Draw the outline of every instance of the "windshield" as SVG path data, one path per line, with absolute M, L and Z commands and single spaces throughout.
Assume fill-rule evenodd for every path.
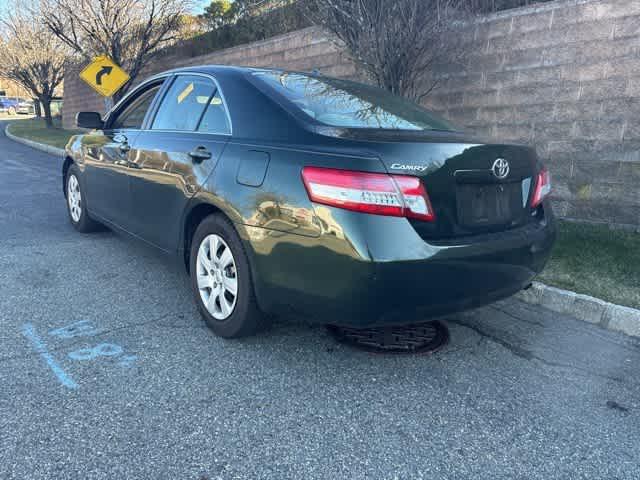
M 305 114 L 319 122 L 330 126 L 350 128 L 366 128 L 419 131 L 430 130 L 456 130 L 450 124 L 428 112 L 414 103 L 402 97 L 396 96 L 382 89 L 354 82 L 302 74 L 274 71 L 254 72 L 254 75 L 283 95 Z

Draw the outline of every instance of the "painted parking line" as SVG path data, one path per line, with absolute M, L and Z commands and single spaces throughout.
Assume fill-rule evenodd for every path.
M 78 384 L 65 371 L 52 356 L 44 342 L 36 332 L 32 324 L 27 323 L 23 325 L 23 334 L 31 343 L 35 351 L 43 358 L 58 380 L 61 384 L 70 389 L 74 389 L 78 388 Z

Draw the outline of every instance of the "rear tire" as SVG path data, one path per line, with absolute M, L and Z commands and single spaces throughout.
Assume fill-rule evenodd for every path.
M 194 297 L 200 313 L 209 328 L 219 336 L 226 338 L 236 338 L 253 335 L 266 326 L 265 316 L 257 306 L 249 262 L 240 239 L 232 224 L 223 215 L 210 215 L 203 220 L 197 228 L 191 243 L 190 260 L 191 283 Z
M 69 168 L 65 180 L 65 195 L 69 219 L 74 228 L 81 233 L 88 233 L 100 229 L 100 224 L 93 220 L 89 215 L 86 209 L 86 195 L 80 179 L 81 177 L 78 167 L 73 163 Z

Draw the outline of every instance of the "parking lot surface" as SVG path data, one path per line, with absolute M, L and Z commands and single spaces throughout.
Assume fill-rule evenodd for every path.
M 239 341 L 222 340 L 208 331 L 194 308 L 186 274 L 162 255 L 111 232 L 83 235 L 74 231 L 68 221 L 61 189 L 60 160 L 15 143 L 0 134 L 0 479 L 464 479 L 501 478 L 640 479 L 640 342 L 515 300 L 448 318 L 450 344 L 434 355 L 388 356 L 367 354 L 336 343 L 323 327 L 279 320 L 267 333 Z

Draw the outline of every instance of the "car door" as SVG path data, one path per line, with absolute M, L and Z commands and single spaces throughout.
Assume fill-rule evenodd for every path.
M 213 170 L 231 134 L 231 124 L 222 95 L 214 79 L 206 75 L 180 74 L 173 77 L 147 126 L 136 139 L 133 147 L 135 168 L 130 176 L 132 205 L 135 220 L 134 233 L 166 251 L 174 251 L 177 247 L 182 216 L 188 202 L 202 186 Z
M 145 117 L 161 87 L 162 79 L 140 88 L 124 99 L 108 117 L 104 129 L 86 136 L 84 154 L 86 167 L 85 174 L 88 196 L 89 207 L 92 213 L 123 229 L 129 230 L 131 226 L 131 202 L 129 186 L 129 173 L 135 164 L 131 162 L 132 157 L 131 146 L 140 133 Z

